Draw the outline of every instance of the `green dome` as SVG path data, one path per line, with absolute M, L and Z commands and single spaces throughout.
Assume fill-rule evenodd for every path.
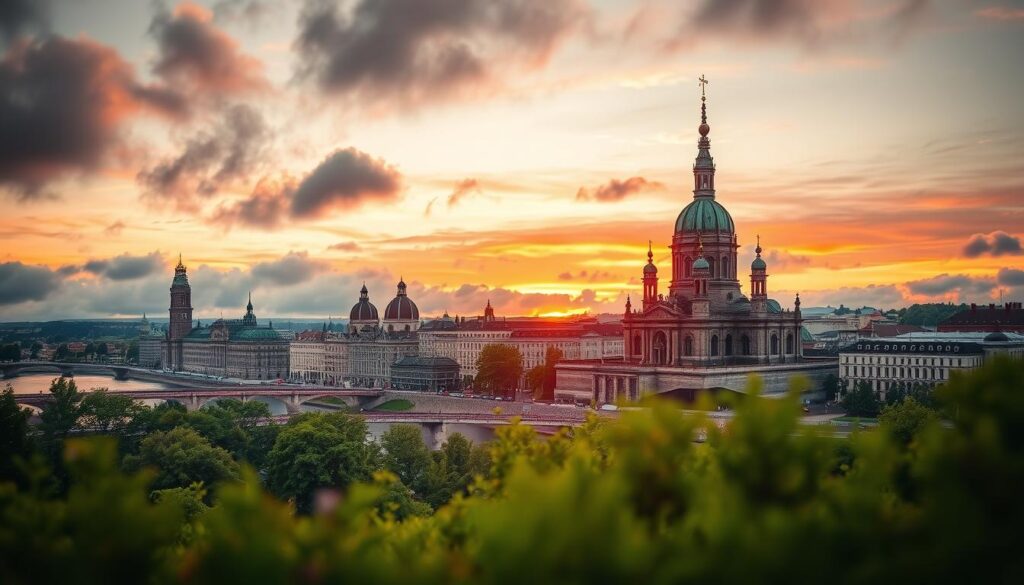
M 703 256 L 699 256 L 693 263 L 692 268 L 695 270 L 701 269 L 702 270 L 709 270 L 710 266 L 707 260 Z
M 253 341 L 276 340 L 280 340 L 281 336 L 274 329 L 259 327 L 247 327 L 241 329 L 233 338 L 240 341 Z
M 766 262 L 759 256 L 754 259 L 751 265 L 752 270 L 766 270 Z
M 728 233 L 735 233 L 734 223 L 729 213 L 723 206 L 713 199 L 708 197 L 699 197 L 687 205 L 678 216 L 676 224 L 676 232 L 713 231 Z

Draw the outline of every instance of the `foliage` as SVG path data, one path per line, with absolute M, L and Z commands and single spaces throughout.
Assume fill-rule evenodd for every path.
M 0 362 L 7 361 L 18 362 L 21 358 L 21 346 L 17 343 L 13 343 L 11 344 L 5 344 L 0 347 Z
M 968 309 L 968 305 L 964 304 L 940 303 L 927 303 L 923 304 L 914 304 L 900 312 L 900 323 L 930 327 L 934 327 L 946 319 L 959 312 Z
M 265 583 L 420 583 L 452 585 L 522 583 L 833 583 L 912 582 L 1016 583 L 1024 572 L 1024 547 L 1018 534 L 1024 522 L 1024 392 L 1024 362 L 995 357 L 986 367 L 937 388 L 935 397 L 949 423 L 920 425 L 906 445 L 884 430 L 859 433 L 850 439 L 829 438 L 799 424 L 798 390 L 779 400 L 742 400 L 724 430 L 708 419 L 664 406 L 624 412 L 613 422 L 592 420 L 576 430 L 545 439 L 520 423 L 502 427 L 490 448 L 491 472 L 432 515 L 392 473 L 371 473 L 345 483 L 338 478 L 299 515 L 290 504 L 268 497 L 254 471 L 243 470 L 242 481 L 221 486 L 215 506 L 202 508 L 193 494 L 178 491 L 147 498 L 150 475 L 126 475 L 116 468 L 114 448 L 95 442 L 68 441 L 72 486 L 64 499 L 31 488 L 0 487 L 0 582 Z M 305 414 L 283 430 L 274 449 L 318 443 L 317 433 L 343 443 L 356 435 L 363 446 L 366 427 L 355 416 Z M 453 436 L 440 456 L 451 467 L 474 460 L 474 450 Z M 288 450 L 292 459 L 305 457 L 310 451 Z
M 120 437 L 137 432 L 136 420 L 147 407 L 131 397 L 123 395 L 111 395 L 105 388 L 94 389 L 84 396 L 80 404 L 79 417 L 76 423 L 78 427 L 104 433 L 114 434 Z
M 194 430 L 186 427 L 179 427 L 169 431 L 153 433 L 141 441 L 139 454 L 125 457 L 124 465 L 127 470 L 137 470 L 144 467 L 152 467 L 157 471 L 151 485 L 152 490 L 188 487 L 195 483 L 211 486 L 224 481 L 239 479 L 239 466 L 224 449 L 211 445 L 209 441 Z
M 0 482 L 20 478 L 18 466 L 29 458 L 32 452 L 32 443 L 29 436 L 28 420 L 30 416 L 30 411 L 18 405 L 12 388 L 9 383 L 0 395 Z
M 877 394 L 868 382 L 863 381 L 854 385 L 853 389 L 846 392 L 842 400 L 842 406 L 849 415 L 853 416 L 873 418 L 877 416 L 881 406 Z
M 516 389 L 523 374 L 523 361 L 521 353 L 517 347 L 501 344 L 487 344 L 481 350 L 476 363 L 478 373 L 475 379 L 475 387 L 484 393 L 511 397 Z
M 53 380 L 50 388 L 51 398 L 44 406 L 40 416 L 41 422 L 39 426 L 41 446 L 45 455 L 54 465 L 57 470 L 62 469 L 61 462 L 64 441 L 77 423 L 80 415 L 80 403 L 83 397 L 73 379 L 61 377 Z M 59 479 L 65 479 L 64 473 L 58 471 Z
M 378 466 L 379 453 L 376 445 L 366 441 L 368 430 L 365 422 L 359 417 L 342 413 L 308 413 L 293 418 L 280 433 L 267 459 L 267 487 L 280 497 L 294 502 L 299 512 L 312 512 L 315 492 L 321 488 L 344 488 L 356 481 L 368 481 Z
M 423 492 L 425 478 L 432 462 L 431 454 L 425 443 L 419 426 L 407 424 L 394 424 L 381 436 L 382 460 L 384 468 L 392 473 L 406 486 L 419 493 Z
M 939 419 L 936 411 L 923 405 L 913 397 L 908 397 L 901 401 L 884 407 L 879 416 L 879 423 L 881 427 L 900 443 L 906 445 L 910 443 L 926 426 L 937 423 Z
M 840 384 L 838 376 L 830 372 L 822 382 L 821 389 L 825 396 L 825 401 L 832 402 L 836 400 L 840 391 Z
M 535 367 L 530 369 L 527 373 L 527 385 L 533 393 L 535 399 L 542 400 L 553 400 L 556 377 L 556 372 L 555 368 L 556 364 L 564 358 L 564 354 L 558 347 L 547 347 L 544 363 Z

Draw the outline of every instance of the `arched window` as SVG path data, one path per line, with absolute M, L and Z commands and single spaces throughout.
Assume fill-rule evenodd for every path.
M 770 339 L 770 351 L 772 355 L 778 354 L 779 346 L 778 339 L 777 335 L 773 333 Z
M 733 340 L 731 334 L 725 336 L 725 340 L 724 355 L 729 356 L 733 355 Z
M 718 345 L 719 343 L 719 339 L 717 335 L 711 336 L 710 353 L 711 356 L 719 356 L 719 349 Z
M 692 273 L 692 265 L 693 261 L 691 257 L 687 256 L 684 259 L 684 276 L 687 278 L 691 277 Z
M 721 262 L 721 278 L 731 278 L 732 276 L 730 271 L 730 267 L 729 260 L 728 256 L 723 256 Z
M 661 331 L 655 333 L 652 344 L 652 350 L 651 361 L 657 365 L 661 365 L 666 362 L 667 344 L 667 339 L 665 333 Z
M 706 259 L 709 265 L 709 278 L 716 278 L 716 274 L 715 269 L 716 263 L 714 257 L 707 257 Z
M 741 347 L 742 355 L 751 355 L 751 346 L 749 337 L 746 335 L 741 336 Z
M 634 338 L 633 343 L 633 355 L 640 355 L 642 352 L 642 341 L 641 337 L 639 333 L 637 333 Z
M 693 356 L 693 340 L 692 336 L 687 335 L 684 341 L 684 356 Z
M 794 338 L 792 333 L 788 333 L 786 339 L 786 354 L 794 354 Z

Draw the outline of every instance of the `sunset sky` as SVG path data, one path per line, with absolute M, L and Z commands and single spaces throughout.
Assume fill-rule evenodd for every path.
M 718 197 L 736 220 L 741 264 L 749 266 L 757 233 L 768 254 L 769 294 L 788 307 L 799 290 L 805 306 L 831 304 L 895 307 L 915 302 L 1024 300 L 1024 2 L 951 0 L 422 0 L 149 2 L 136 0 L 17 0 L 0 10 L 0 321 L 139 315 L 166 317 L 168 289 L 179 252 L 188 267 L 197 317 L 240 316 L 250 289 L 258 316 L 346 317 L 364 280 L 379 308 L 391 298 L 401 275 L 424 315 L 478 315 L 489 298 L 500 316 L 621 311 L 627 294 L 636 296 L 649 238 L 663 274 L 670 273 L 668 248 L 677 214 L 690 199 L 700 101 L 697 77 L 705 74 Z

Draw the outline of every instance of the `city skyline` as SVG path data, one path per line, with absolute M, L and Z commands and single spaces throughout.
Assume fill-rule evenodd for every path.
M 387 304 L 402 276 L 424 315 L 481 313 L 488 299 L 502 316 L 621 312 L 627 293 L 636 301 L 649 238 L 658 264 L 667 267 L 673 217 L 690 201 L 700 99 L 697 77 L 706 74 L 719 200 L 729 207 L 741 236 L 737 266 L 749 267 L 757 234 L 766 252 L 769 294 L 788 306 L 799 291 L 806 307 L 825 303 L 893 307 L 915 302 L 1020 300 L 1024 293 L 1023 115 L 1018 103 L 1024 76 L 1015 65 L 1024 54 L 1024 8 L 1013 2 L 694 2 L 681 9 L 671 2 L 559 1 L 481 5 L 421 0 L 427 14 L 410 17 L 410 1 L 351 2 L 352 14 L 329 3 L 208 2 L 204 3 L 62 2 L 18 4 L 0 28 L 0 115 L 6 161 L 0 164 L 0 321 L 162 314 L 178 253 L 189 268 L 197 319 L 240 314 L 249 290 L 260 315 L 311 317 L 347 314 L 365 281 L 375 304 Z

